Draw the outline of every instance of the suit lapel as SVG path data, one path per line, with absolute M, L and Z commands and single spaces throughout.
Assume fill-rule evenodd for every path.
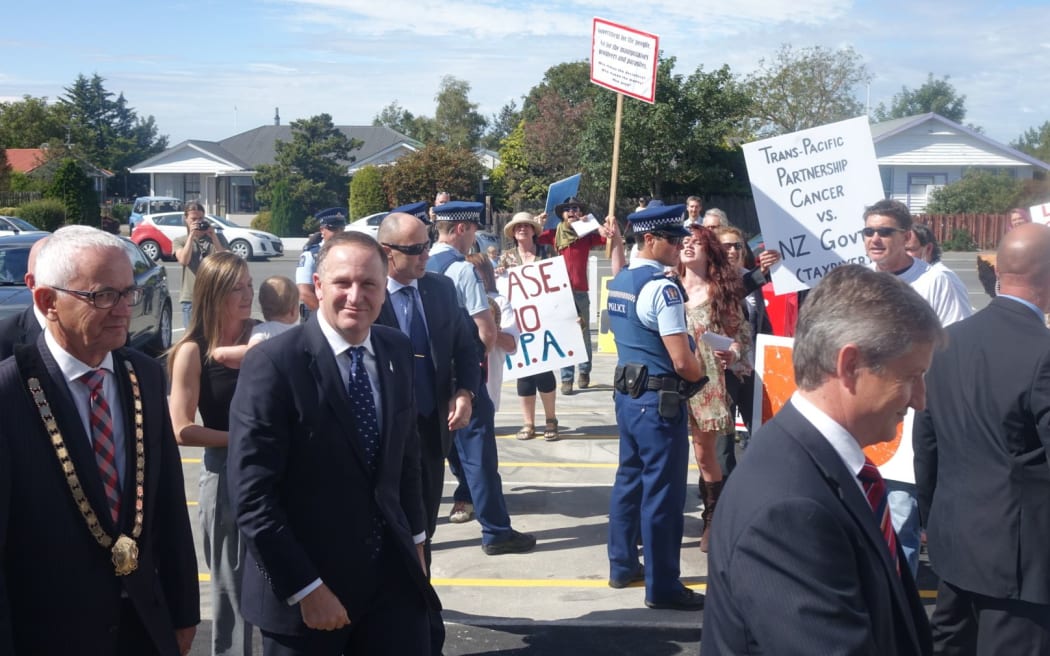
M 911 640 L 918 646 L 919 641 L 915 624 L 910 612 L 912 607 L 905 590 L 904 576 L 910 581 L 910 572 L 898 572 L 891 558 L 885 541 L 878 527 L 874 512 L 858 486 L 856 479 L 827 440 L 789 403 L 781 412 L 789 411 L 786 427 L 790 427 L 790 433 L 808 453 L 824 478 L 832 488 L 867 540 L 871 549 L 878 554 L 899 610 L 912 621 L 906 622 Z M 903 569 L 907 570 L 907 564 L 898 546 L 898 557 Z
M 328 407 L 328 414 L 333 417 L 339 425 L 339 432 L 344 436 L 363 471 L 370 475 L 364 450 L 357 436 L 357 430 L 348 412 L 350 401 L 347 381 L 342 380 L 333 352 L 316 322 L 316 318 L 312 318 L 304 327 L 304 334 L 306 338 L 306 356 L 310 358 L 309 370 L 318 382 L 318 387 L 321 398 L 319 405 Z
M 376 362 L 381 400 L 391 399 L 395 398 L 398 379 L 404 380 L 406 376 L 412 377 L 412 372 L 400 373 L 394 363 L 389 357 L 389 350 L 385 341 L 373 329 L 371 339 L 376 358 Z M 381 402 L 381 411 L 380 446 L 377 471 L 381 471 L 387 454 L 389 450 L 389 438 L 391 429 L 395 421 L 394 404 L 390 402 Z

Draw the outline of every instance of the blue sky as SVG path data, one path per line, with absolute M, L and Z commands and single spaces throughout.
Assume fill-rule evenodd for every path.
M 109 91 L 122 92 L 139 115 L 153 115 L 172 145 L 188 138 L 216 140 L 271 122 L 277 106 L 283 123 L 327 111 L 337 124 L 366 124 L 393 99 L 415 114 L 433 115 L 435 94 L 443 75 L 453 75 L 472 84 L 471 98 L 487 116 L 526 93 L 552 64 L 589 58 L 591 18 L 597 16 L 657 34 L 664 54 L 677 57 L 676 73 L 688 74 L 702 64 L 707 71 L 727 63 L 736 75 L 753 71 L 761 58 L 770 58 L 780 45 L 840 47 L 850 45 L 861 54 L 874 77 L 867 94 L 873 107 L 904 87 L 918 88 L 929 74 L 949 75 L 958 92 L 966 95 L 967 122 L 983 127 L 987 135 L 1006 143 L 1050 118 L 1050 2 L 1038 0 L 927 2 L 820 0 L 588 0 L 479 2 L 462 0 L 179 0 L 130 4 L 113 0 L 38 0 L 8 3 L 4 10 L 5 56 L 0 64 L 0 100 L 14 100 L 25 94 L 56 99 L 78 74 L 101 74 Z

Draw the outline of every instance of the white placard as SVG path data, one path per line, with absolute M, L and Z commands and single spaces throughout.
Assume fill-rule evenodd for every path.
M 1032 206 L 1029 210 L 1032 222 L 1045 225 L 1050 225 L 1050 203 L 1043 203 L 1043 204 Z
M 747 144 L 743 148 L 759 221 L 767 249 L 778 249 L 783 259 L 772 269 L 772 281 L 777 295 L 812 287 L 831 269 L 843 263 L 869 264 L 861 234 L 864 208 L 884 197 L 868 120 L 864 116 Z
M 654 104 L 659 47 L 659 36 L 594 17 L 592 28 L 591 67 L 590 82 L 650 103 Z
M 517 352 L 505 357 L 504 380 L 510 380 L 587 361 L 587 356 L 567 271 L 563 256 L 548 259 L 508 269 L 497 281 L 497 287 L 512 306 L 520 331 Z
M 599 229 L 600 225 L 593 214 L 589 214 L 580 219 L 569 224 L 579 238 L 585 236 Z

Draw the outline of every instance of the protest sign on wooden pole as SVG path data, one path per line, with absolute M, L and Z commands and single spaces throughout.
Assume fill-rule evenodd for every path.
M 656 72 L 658 62 L 659 44 L 658 36 L 595 17 L 592 23 L 591 82 L 618 92 L 614 131 L 608 216 L 613 216 L 615 212 L 623 103 L 623 96 L 628 95 L 652 104 L 655 100 Z M 606 258 L 611 255 L 611 243 L 606 243 Z

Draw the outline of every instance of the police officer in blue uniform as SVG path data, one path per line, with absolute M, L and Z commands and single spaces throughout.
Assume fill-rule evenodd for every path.
M 295 280 L 300 296 L 300 312 L 301 318 L 304 322 L 309 318 L 309 314 L 317 309 L 318 303 L 314 290 L 314 285 L 312 277 L 315 270 L 316 257 L 324 241 L 334 234 L 343 231 L 346 225 L 346 215 L 343 209 L 337 207 L 320 211 L 315 216 L 319 223 L 319 240 L 312 236 L 308 241 L 301 254 L 295 273 Z
M 495 410 L 483 381 L 475 391 L 474 406 L 468 426 L 456 431 L 453 441 L 459 460 L 459 468 L 469 489 L 478 520 L 482 527 L 482 548 L 487 555 L 523 553 L 533 550 L 536 541 L 534 536 L 513 530 L 503 495 L 495 438 L 494 416 Z M 470 316 L 470 324 L 477 327 L 478 342 L 477 359 L 482 362 L 494 343 L 497 330 L 484 286 L 473 265 L 464 259 L 473 244 L 485 205 L 475 202 L 452 201 L 433 208 L 439 241 L 431 248 L 426 270 L 441 273 L 451 278 L 456 288 L 460 308 Z
M 644 577 L 646 588 L 645 605 L 654 609 L 700 610 L 704 598 L 680 582 L 680 554 L 684 523 L 683 514 L 689 458 L 686 399 L 697 392 L 707 380 L 701 362 L 695 357 L 687 329 L 684 307 L 684 292 L 675 279 L 665 276 L 665 267 L 677 266 L 684 236 L 690 234 L 682 226 L 683 205 L 649 207 L 627 217 L 640 251 L 609 285 L 607 310 L 619 357 L 614 380 L 616 417 L 620 432 L 619 463 L 611 498 L 608 546 L 611 588 L 621 588 Z M 644 544 L 645 566 L 639 563 L 638 536 Z

